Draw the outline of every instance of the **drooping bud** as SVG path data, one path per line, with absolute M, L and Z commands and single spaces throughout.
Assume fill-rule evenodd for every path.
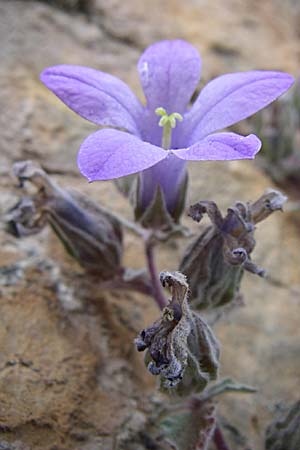
M 192 305 L 200 309 L 222 306 L 234 300 L 237 296 L 244 270 L 249 271 L 262 277 L 266 272 L 251 260 L 251 254 L 255 246 L 254 232 L 256 224 L 269 216 L 273 211 L 280 210 L 287 198 L 279 192 L 274 190 L 269 190 L 254 203 L 247 203 L 237 202 L 233 207 L 228 209 L 227 214 L 224 219 L 215 202 L 203 201 L 191 206 L 189 214 L 195 221 L 200 222 L 204 214 L 207 214 L 213 225 L 206 227 L 200 235 L 187 249 L 180 264 L 179 270 L 187 276 L 191 292 L 191 299 Z
M 8 214 L 7 221 L 9 230 L 18 237 L 39 232 L 45 225 L 49 224 L 68 252 L 87 272 L 97 275 L 100 280 L 107 280 L 116 276 L 122 269 L 121 265 L 122 249 L 122 231 L 120 223 L 106 211 L 83 195 L 76 192 L 70 192 L 61 188 L 44 172 L 40 166 L 30 161 L 17 162 L 13 168 L 14 174 L 19 180 L 21 187 L 28 181 L 36 187 L 36 192 L 32 195 L 24 197 L 19 202 Z
M 147 350 L 145 361 L 150 372 L 159 376 L 161 389 L 181 395 L 186 395 L 193 392 L 201 392 L 210 380 L 215 379 L 218 371 L 219 345 L 212 331 L 203 319 L 196 313 L 190 309 L 188 298 L 189 288 L 184 275 L 178 272 L 171 273 L 162 271 L 160 278 L 162 285 L 170 288 L 172 296 L 168 304 L 162 311 L 162 317 L 155 322 L 149 327 L 143 330 L 135 341 L 138 351 Z
M 267 429 L 266 433 L 265 450 L 293 450 L 300 449 L 300 400 L 295 403 L 288 409 L 278 411 L 277 417 Z

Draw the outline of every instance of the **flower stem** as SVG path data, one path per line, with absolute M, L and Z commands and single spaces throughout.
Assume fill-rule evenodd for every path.
M 230 450 L 230 449 L 226 442 L 220 427 L 217 423 L 213 437 L 213 441 L 217 450 Z
M 157 272 L 154 256 L 154 243 L 147 241 L 145 243 L 145 250 L 147 265 L 151 280 L 152 284 L 153 292 L 153 296 L 158 306 L 161 310 L 167 305 L 167 301 L 164 295 L 163 290 L 158 277 Z

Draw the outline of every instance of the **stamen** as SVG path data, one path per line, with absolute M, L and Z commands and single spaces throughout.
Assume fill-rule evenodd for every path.
M 176 112 L 172 113 L 173 114 L 168 115 L 166 110 L 162 107 L 160 107 L 155 110 L 156 115 L 161 116 L 161 117 L 158 124 L 159 126 L 163 127 L 162 146 L 166 150 L 170 148 L 171 146 L 172 128 L 173 130 L 176 126 L 176 120 L 180 121 L 184 120 L 183 119 L 182 115 Z

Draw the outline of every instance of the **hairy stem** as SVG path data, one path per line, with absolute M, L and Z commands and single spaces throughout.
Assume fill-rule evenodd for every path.
M 226 442 L 220 427 L 217 423 L 213 437 L 213 441 L 217 450 L 230 450 L 230 449 Z
M 153 296 L 157 304 L 161 310 L 167 305 L 167 301 L 164 295 L 163 291 L 158 275 L 155 262 L 154 253 L 154 245 L 152 242 L 146 241 L 145 246 L 145 250 L 147 265 L 151 280 L 153 292 Z

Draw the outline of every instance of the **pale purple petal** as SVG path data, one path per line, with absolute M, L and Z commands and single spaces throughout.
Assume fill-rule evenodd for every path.
M 155 109 L 159 107 L 164 107 L 168 114 L 175 112 L 184 113 L 199 81 L 201 68 L 201 62 L 198 51 L 191 45 L 185 41 L 177 40 L 172 41 L 162 41 L 152 45 L 146 49 L 139 60 L 138 67 L 141 82 L 147 102 L 147 107 L 146 107 L 141 125 L 143 139 L 156 145 L 160 145 L 162 137 L 162 128 L 158 126 L 159 118 L 155 113 Z
M 141 82 L 147 101 L 147 107 L 153 111 L 158 107 L 162 107 L 166 109 L 168 113 L 176 112 L 183 113 L 199 81 L 200 76 L 201 64 L 199 54 L 195 47 L 182 40 L 166 40 L 154 44 L 147 48 L 140 58 L 138 66 Z
M 106 180 L 120 177 L 139 172 L 152 166 L 167 157 L 168 153 L 164 150 L 151 144 L 142 141 L 136 137 L 128 133 L 111 129 L 104 129 L 91 134 L 83 143 L 79 151 L 77 163 L 80 171 L 89 181 Z
M 186 162 L 174 156 L 173 154 L 169 153 L 165 159 L 152 167 L 143 171 L 140 175 L 139 206 L 144 211 L 151 202 L 158 186 L 159 185 L 163 193 L 167 208 L 170 213 L 174 212 L 175 209 L 178 202 L 179 192 L 182 183 L 186 174 Z
M 193 46 L 186 42 L 181 40 L 174 40 L 170 41 L 161 41 L 147 48 L 140 58 L 138 65 L 138 69 L 143 89 L 147 100 L 147 104 L 141 126 L 143 139 L 156 145 L 160 145 L 162 137 L 162 128 L 158 126 L 159 118 L 155 113 L 156 107 L 164 107 L 169 115 L 174 112 L 184 113 L 193 93 L 199 81 L 201 68 L 201 61 L 198 52 Z
M 199 161 L 214 160 L 228 160 L 249 159 L 253 159 L 255 155 L 261 148 L 261 141 L 254 135 L 242 136 L 235 133 L 218 133 L 216 134 L 210 135 L 186 149 L 174 150 L 173 154 L 182 159 L 191 161 L 195 160 Z
M 204 87 L 190 111 L 184 118 L 185 132 L 182 137 L 189 146 L 211 133 L 229 126 L 255 113 L 273 101 L 290 88 L 294 81 L 293 77 L 288 74 L 280 72 L 264 71 L 250 71 L 223 75 L 213 80 Z
M 139 135 L 139 132 L 136 124 L 142 114 L 143 108 L 139 101 L 126 84 L 117 78 L 111 75 L 88 67 L 68 65 L 62 65 L 46 68 L 41 75 L 41 81 L 63 101 L 68 106 L 74 111 L 84 118 L 99 125 L 124 128 L 133 133 Z

